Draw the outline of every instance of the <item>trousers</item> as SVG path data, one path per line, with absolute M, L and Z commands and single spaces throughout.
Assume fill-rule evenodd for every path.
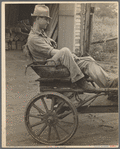
M 51 59 L 54 60 L 57 65 L 63 65 L 67 67 L 70 73 L 71 82 L 73 83 L 81 79 L 85 76 L 85 74 L 92 78 L 93 81 L 100 87 L 109 87 L 110 81 L 111 81 L 107 73 L 97 64 L 93 58 L 89 56 L 87 57 L 80 57 L 80 58 L 76 56 L 73 56 L 71 52 L 68 48 L 65 47 L 63 48 L 56 53 Z

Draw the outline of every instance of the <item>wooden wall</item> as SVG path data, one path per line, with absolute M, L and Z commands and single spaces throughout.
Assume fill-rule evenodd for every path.
M 87 3 L 85 4 L 81 4 L 81 29 L 80 48 L 82 54 L 86 54 L 89 53 L 90 43 L 91 45 L 92 30 L 93 17 L 94 9 L 93 5 L 91 3 Z

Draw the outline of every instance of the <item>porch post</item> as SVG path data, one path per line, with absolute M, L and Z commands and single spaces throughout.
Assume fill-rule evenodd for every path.
M 91 4 L 82 4 L 81 17 L 81 50 L 82 54 L 89 53 L 90 43 L 91 43 L 92 33 L 93 19 L 94 7 L 91 7 Z
M 59 27 L 58 32 L 58 48 L 61 49 L 63 47 L 67 47 L 72 51 L 74 51 L 74 24 L 75 8 L 75 4 L 59 4 L 59 16 L 58 29 Z

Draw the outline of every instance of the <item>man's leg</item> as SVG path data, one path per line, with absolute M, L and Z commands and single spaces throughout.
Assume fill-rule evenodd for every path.
M 57 65 L 61 65 L 59 64 L 66 66 L 68 69 L 69 70 L 72 83 L 77 81 L 83 78 L 84 76 L 84 75 L 74 60 L 72 56 L 72 54 L 70 50 L 67 48 L 65 47 L 63 48 L 56 53 L 51 59 L 55 61 Z
M 98 65 L 94 62 L 89 62 L 89 63 L 86 68 L 85 71 L 85 75 L 86 73 L 89 77 L 93 78 L 92 79 L 99 87 L 106 88 L 110 87 L 110 86 L 114 79 L 111 79 L 105 71 Z

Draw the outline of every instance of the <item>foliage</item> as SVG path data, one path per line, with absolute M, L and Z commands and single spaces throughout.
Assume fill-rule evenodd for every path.
M 111 61 L 116 62 L 117 60 L 117 45 L 116 41 L 111 41 L 109 42 L 105 43 L 107 44 L 102 43 L 104 44 L 99 44 L 91 45 L 90 48 L 90 52 L 89 52 L 92 57 L 96 60 L 98 61 L 102 61 L 113 62 Z
M 119 3 L 114 2 L 116 3 L 100 3 L 96 4 L 95 11 L 95 15 L 99 17 L 102 17 L 104 20 L 104 17 L 107 17 L 112 18 L 117 17 L 118 10 L 116 9 L 118 9 L 117 4 Z
M 100 18 L 96 16 L 97 17 L 94 17 L 93 27 L 92 38 L 92 42 L 97 41 L 99 41 L 115 37 L 117 37 L 117 31 L 118 33 L 117 24 L 117 18 L 113 18 L 105 17 L 105 21 L 102 20 L 102 18 Z M 110 61 L 116 62 L 117 60 L 117 48 L 118 50 L 117 44 L 117 40 L 112 40 L 112 41 L 96 44 L 90 46 L 90 49 L 89 53 L 95 60 L 99 61 L 103 61 L 112 62 Z

